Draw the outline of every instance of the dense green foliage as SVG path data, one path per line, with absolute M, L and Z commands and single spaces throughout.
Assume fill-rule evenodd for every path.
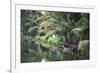
M 73 60 L 84 60 L 89 59 L 89 13 L 82 13 L 68 12 L 44 11 L 25 10 L 24 10 L 21 10 L 21 61 L 22 63 L 27 62 L 33 62 L 48 61 L 56 61 Z

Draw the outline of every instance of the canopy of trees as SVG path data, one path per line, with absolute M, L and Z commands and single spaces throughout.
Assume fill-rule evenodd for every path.
M 47 11 L 43 11 L 27 10 L 21 10 L 21 28 L 21 61 L 22 63 L 31 62 L 51 61 L 59 61 L 76 60 L 85 60 L 89 59 L 89 24 L 89 13 L 66 12 Z

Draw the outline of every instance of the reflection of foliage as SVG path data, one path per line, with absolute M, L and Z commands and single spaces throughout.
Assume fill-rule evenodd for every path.
M 43 60 L 41 59 L 45 59 L 47 61 L 54 61 L 59 60 L 57 61 L 64 60 L 76 60 L 85 59 L 89 59 L 89 26 L 89 14 L 87 13 L 77 13 L 65 12 L 61 12 L 43 11 L 39 11 L 25 10 L 21 10 L 21 62 L 38 62 Z M 72 53 L 69 54 L 69 53 L 64 52 L 64 49 L 68 49 L 66 48 L 73 49 Z M 81 42 L 84 41 L 87 40 L 88 42 Z M 84 49 L 86 50 L 83 50 Z

